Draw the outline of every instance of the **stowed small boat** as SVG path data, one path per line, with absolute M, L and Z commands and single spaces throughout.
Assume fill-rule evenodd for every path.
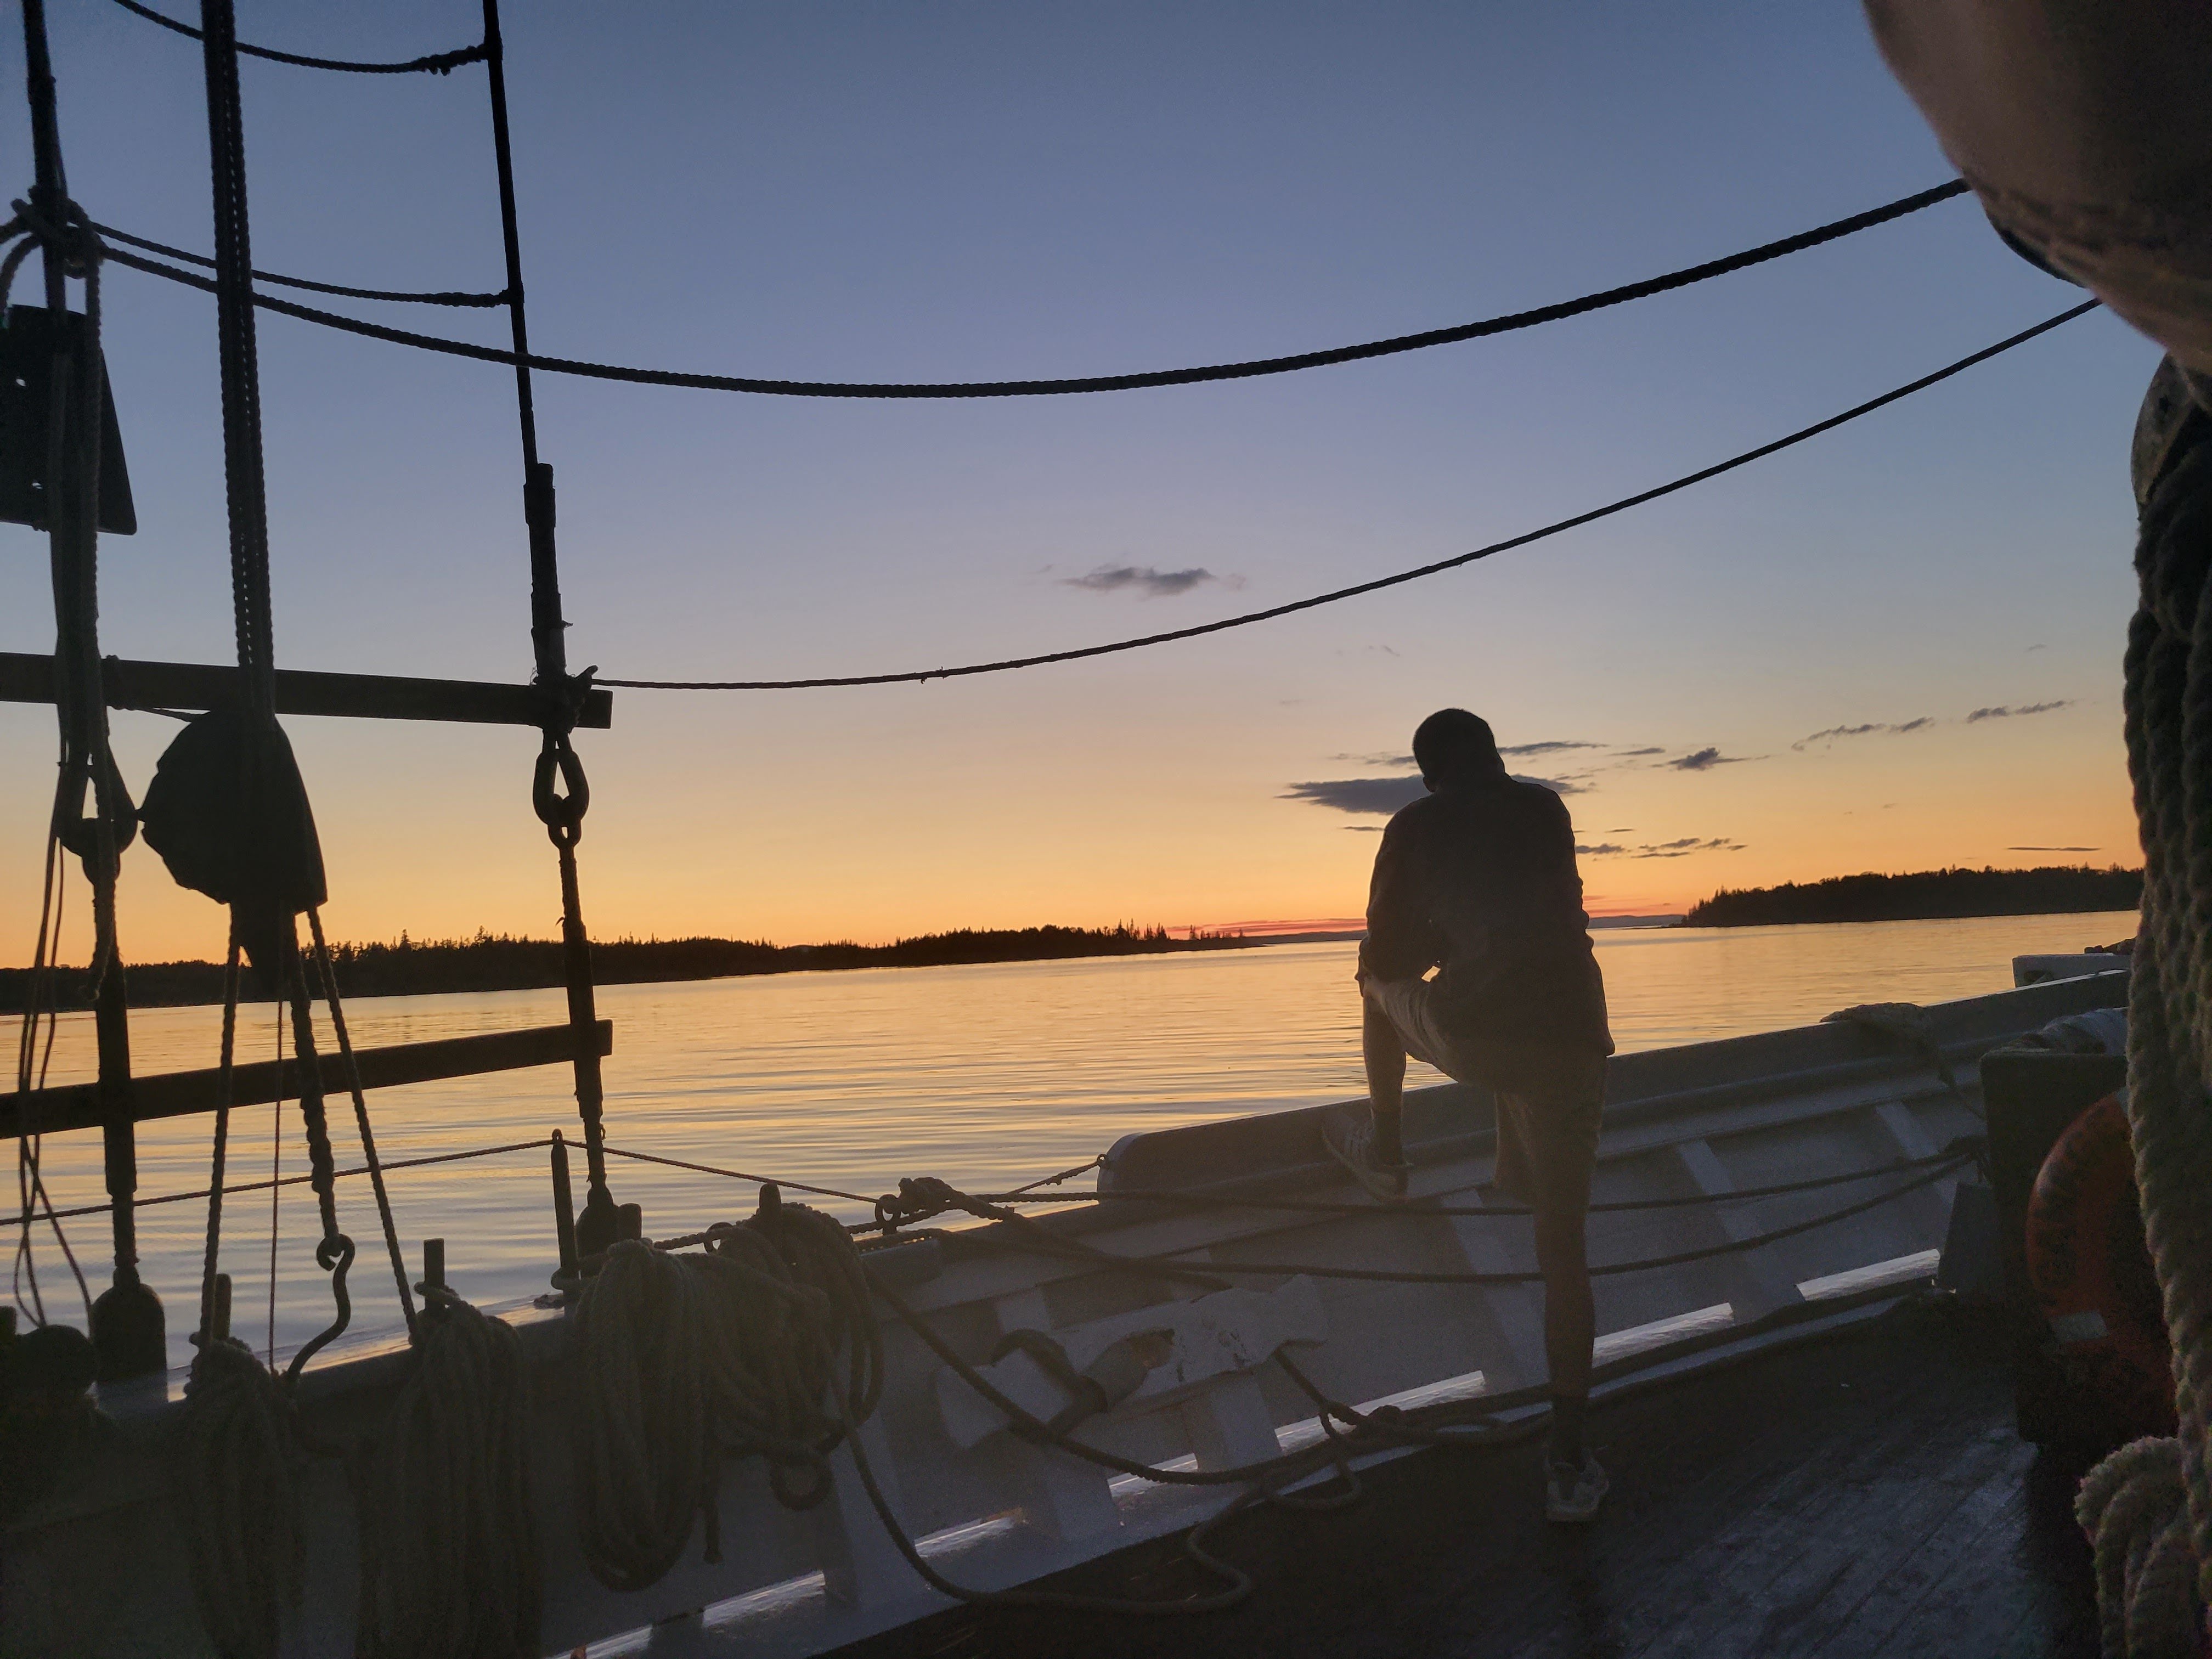
M 1076 1594 L 1224 1605 L 1247 1589 L 1238 1545 L 1253 1528 L 1249 1612 L 1206 1627 L 1207 1645 L 1280 1643 L 1291 1622 L 1332 1651 L 1313 1599 L 1368 1598 L 1350 1652 L 1411 1617 L 1476 1652 L 1622 1648 L 1565 1627 L 1534 1588 L 1558 1574 L 1516 1431 L 1540 1417 L 1544 1364 L 1528 1223 L 1492 1196 L 1490 1109 L 1479 1092 L 1453 1085 L 1408 1096 L 1413 1200 L 1389 1211 L 1362 1200 L 1324 1161 L 1311 1109 L 1127 1136 L 1103 1161 L 1097 1194 L 1033 1211 L 910 1182 L 857 1255 L 869 1290 L 827 1392 L 858 1427 L 814 1463 L 770 1443 L 699 1472 L 699 1490 L 639 1490 L 627 1477 L 661 1468 L 650 1412 L 628 1424 L 629 1471 L 604 1465 L 606 1330 L 591 1285 L 512 1317 L 528 1374 L 527 1512 L 543 1591 L 540 1650 L 812 1653 L 927 1620 L 954 1603 L 922 1571 L 970 1591 L 1003 1591 L 1255 1507 L 1166 1566 L 1163 1544 L 1079 1573 Z M 2022 1571 L 1991 1528 L 2017 1499 L 2023 1460 L 2001 1382 L 1884 1316 L 1939 1281 L 1972 1289 L 1996 1272 L 1987 1204 L 1954 1201 L 1981 1180 L 1984 1055 L 2055 1020 L 2124 1005 L 2125 975 L 2107 970 L 1894 1015 L 1626 1055 L 1614 1061 L 1590 1228 L 1600 1312 L 1598 1437 L 1617 1467 L 1613 1516 L 1583 1549 L 1623 1538 L 1653 1589 L 1652 1639 L 1703 1613 L 1699 1651 L 1773 1651 L 1774 1617 L 1816 1592 L 1894 1600 L 1900 1571 L 1927 1601 L 1938 1523 L 1969 1503 L 1973 1584 L 2005 1590 L 2002 1637 L 2052 1629 L 2051 1592 L 1996 1583 Z M 23 1656 L 202 1651 L 191 1566 L 197 1510 L 176 1497 L 181 1379 L 158 1376 L 100 1392 L 113 1432 L 84 1442 L 6 1531 L 1 1652 Z M 283 1652 L 356 1652 L 362 1468 L 331 1455 L 301 1470 L 302 1594 L 283 1614 Z M 326 1355 L 296 1391 L 302 1445 L 356 1446 L 408 1384 L 408 1354 Z M 1394 1474 L 1380 1513 L 1304 1524 L 1316 1542 L 1282 1545 L 1256 1496 L 1325 1495 L 1344 1474 L 1460 1436 L 1497 1451 L 1431 1450 Z M 1838 1474 L 1832 1435 L 1803 1432 L 1808 1390 L 1848 1413 L 1850 1444 L 1912 1452 L 1907 1467 Z M 1702 1477 L 1755 1452 L 1766 1474 L 1734 1509 Z M 1705 1552 L 1735 1575 L 1668 1593 L 1650 1574 Z M 2117 1060 L 2063 1054 L 2060 1092 L 2103 1091 Z M 631 1367 L 644 1403 L 680 1357 L 665 1343 Z M 671 1246 L 696 1255 L 727 1244 L 726 1229 Z M 1127 1638 L 1110 1619 L 1085 1626 L 1101 1650 Z M 1866 1340 L 1790 1359 L 1803 1345 L 1850 1332 Z M 658 1521 L 669 1559 L 634 1562 Z M 627 1507 L 674 1492 L 671 1513 Z M 1744 1361 L 1783 1366 L 1753 1387 Z

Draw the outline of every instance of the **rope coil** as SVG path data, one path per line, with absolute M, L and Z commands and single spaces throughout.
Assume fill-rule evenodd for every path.
M 541 1595 L 538 1545 L 530 1493 L 530 1380 L 517 1333 L 443 1289 L 426 1282 L 422 1336 L 410 1371 L 380 1424 L 352 1462 L 362 1541 L 362 1579 L 354 1652 L 362 1659 L 538 1659 Z
M 720 1559 L 715 1488 L 725 1457 L 762 1455 L 778 1500 L 796 1510 L 818 1504 L 830 1491 L 827 1455 L 874 1408 L 883 1389 L 883 1352 L 859 1257 L 843 1228 L 819 1212 L 774 1200 L 770 1187 L 750 1222 L 717 1228 L 706 1252 L 673 1255 L 633 1240 L 616 1242 L 582 1289 L 573 1312 L 578 1393 L 573 1418 L 580 1534 L 587 1565 L 610 1589 L 636 1590 L 658 1581 L 681 1557 L 700 1518 L 705 1518 L 708 1560 Z

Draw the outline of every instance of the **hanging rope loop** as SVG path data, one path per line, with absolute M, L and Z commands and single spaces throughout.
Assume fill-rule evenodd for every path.
M 580 839 L 582 822 L 590 805 L 589 785 L 581 762 L 566 732 L 547 729 L 536 767 L 532 791 L 533 808 L 556 847 L 573 848 Z

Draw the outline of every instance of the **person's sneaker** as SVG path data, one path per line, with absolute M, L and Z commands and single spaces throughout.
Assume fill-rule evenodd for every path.
M 1585 1523 L 1594 1518 L 1610 1486 L 1607 1476 L 1594 1457 L 1585 1454 L 1581 1468 L 1558 1462 L 1547 1463 L 1546 1516 L 1552 1522 Z
M 1406 1198 L 1409 1166 L 1406 1162 L 1384 1162 L 1376 1154 L 1372 1113 L 1358 1109 L 1338 1108 L 1324 1112 L 1322 1121 L 1322 1139 L 1327 1151 L 1370 1195 L 1382 1203 L 1397 1203 Z

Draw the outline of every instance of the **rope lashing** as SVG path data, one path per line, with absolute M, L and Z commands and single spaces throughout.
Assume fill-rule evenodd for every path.
M 858 1255 L 842 1226 L 820 1212 L 778 1200 L 770 1187 L 750 1221 L 717 1228 L 703 1253 L 659 1252 L 638 1241 L 617 1241 L 583 1286 L 573 1315 L 577 1380 L 574 1421 L 579 1529 L 586 1565 L 609 1589 L 635 1591 L 658 1581 L 684 1553 L 697 1520 L 705 1519 L 707 1559 L 720 1559 L 715 1491 L 723 1459 L 757 1454 L 765 1458 L 772 1491 L 789 1508 L 810 1508 L 830 1492 L 828 1454 L 875 1408 L 884 1382 L 882 1346 Z
M 1243 362 L 1103 376 L 973 382 L 841 382 L 800 380 L 651 369 L 532 355 L 521 344 L 508 351 L 368 323 L 265 295 L 254 303 L 296 319 L 416 349 L 580 377 L 644 385 L 761 395 L 874 400 L 963 399 L 1111 392 L 1262 377 L 1363 361 L 1487 337 L 1566 319 L 1690 286 L 1872 228 L 1965 194 L 1968 185 L 1956 179 L 1863 212 L 1717 259 L 1577 298 L 1470 323 L 1331 349 Z M 110 251 L 115 263 L 187 285 L 207 288 L 205 279 L 135 255 Z M 495 36 L 487 43 L 495 65 L 498 50 Z
M 2131 963 L 2127 1107 L 2147 1244 L 2159 1279 L 2171 1343 L 2179 1434 L 2172 1443 L 2138 1442 L 2117 1452 L 2084 1483 L 2085 1511 L 2096 1507 L 2100 1567 L 2120 1560 L 2134 1571 L 2099 1576 L 2107 1655 L 2135 1654 L 2133 1635 L 2197 1627 L 2212 1587 L 2212 1479 L 2207 1479 L 2207 1434 L 2212 1428 L 2212 417 L 2193 403 L 2182 374 L 2168 358 L 2154 380 L 2136 428 L 2133 466 L 2140 520 L 2136 561 L 2141 594 L 2129 635 L 2124 690 L 2125 734 L 2146 867 L 2140 927 Z M 2173 1571 L 2173 1515 L 2181 1515 L 2189 1571 Z M 2154 1474 L 2167 1494 L 2177 1481 L 2185 1500 L 2179 1508 L 2144 1495 Z
M 100 348 L 102 246 L 86 215 L 68 196 L 42 0 L 26 0 L 23 18 L 36 178 L 27 201 L 15 204 L 15 222 L 41 250 L 47 319 L 55 348 L 48 380 L 46 527 L 50 536 L 56 625 L 56 703 L 63 747 L 51 822 L 53 836 L 78 856 L 91 889 L 94 944 L 91 969 L 106 1188 L 111 1201 L 112 1279 L 88 1314 L 101 1381 L 114 1381 L 160 1370 L 167 1362 L 161 1302 L 140 1278 L 132 1198 L 137 1186 L 136 1128 L 130 1055 L 128 995 L 117 935 L 116 888 L 120 857 L 135 829 L 135 811 L 112 757 L 98 631 L 98 549 L 106 380 Z M 70 319 L 65 286 L 72 276 L 83 282 L 83 313 Z
M 233 47 L 239 53 L 296 66 L 350 73 L 371 74 L 434 73 L 441 75 L 483 58 L 487 49 L 481 45 L 396 62 L 368 62 L 342 60 L 290 53 L 235 41 Z M 195 39 L 204 39 L 203 31 L 155 10 L 137 0 L 116 0 L 125 9 L 178 34 Z
M 1119 653 L 1247 627 L 1407 584 L 1563 534 L 1691 488 L 1773 455 L 1934 386 L 2100 307 L 2092 300 L 2069 309 L 1924 376 L 1767 443 L 1652 488 L 1515 536 L 1420 567 L 1220 620 L 1086 647 L 935 669 L 773 680 L 674 680 L 599 678 L 596 684 L 612 688 L 699 691 L 792 690 L 910 684 L 1015 671 Z
M 346 286 L 298 278 L 257 270 L 251 273 L 255 281 L 337 296 L 385 302 L 429 304 L 463 308 L 491 308 L 507 304 L 507 294 L 459 291 L 398 291 Z M 216 260 L 100 224 L 90 227 L 107 239 L 207 269 L 216 268 Z M 4 283 L 0 283 L 0 293 L 4 293 Z
M 530 1492 L 529 1376 L 516 1332 L 426 1278 L 422 1334 L 410 1370 L 380 1425 L 353 1460 L 362 1546 L 362 1579 L 354 1651 L 359 1659 L 538 1659 L 541 1595 L 538 1549 Z

